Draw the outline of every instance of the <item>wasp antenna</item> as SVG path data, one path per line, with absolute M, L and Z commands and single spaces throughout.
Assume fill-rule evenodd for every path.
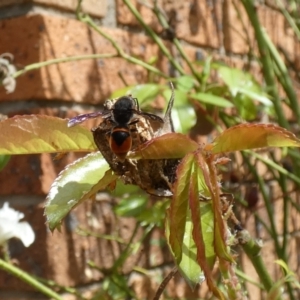
M 171 89 L 172 91 L 170 99 L 168 103 L 167 109 L 164 116 L 163 121 L 163 125 L 156 134 L 156 136 L 160 136 L 166 133 L 174 132 L 174 128 L 171 115 L 174 102 L 175 98 L 174 87 L 171 81 L 170 83 Z
M 133 101 L 134 100 L 137 112 L 138 111 L 140 111 L 139 103 L 137 98 L 133 98 L 132 96 Z
M 171 95 L 170 99 L 168 103 L 168 105 L 164 118 L 164 122 L 169 125 L 169 130 L 172 132 L 174 132 L 174 128 L 171 115 L 173 106 L 174 105 L 175 95 L 173 83 L 171 81 L 169 82 L 171 89 Z
M 171 93 L 172 91 L 171 95 L 168 105 L 165 115 L 166 116 L 171 115 L 171 111 L 173 107 L 175 96 L 174 87 L 172 82 L 171 81 L 169 82 L 171 89 Z

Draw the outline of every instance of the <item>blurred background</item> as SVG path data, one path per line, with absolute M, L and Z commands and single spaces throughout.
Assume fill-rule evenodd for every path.
M 167 82 L 172 81 L 175 87 L 175 105 L 173 117 L 176 132 L 187 134 L 200 143 L 210 142 L 222 129 L 244 122 L 260 122 L 277 124 L 290 130 L 299 137 L 300 112 L 298 97 L 300 88 L 300 4 L 298 0 L 249 1 L 245 0 L 202 1 L 198 0 L 177 1 L 173 0 L 148 1 L 128 0 L 84 0 L 80 3 L 74 0 L 0 0 L 0 72 L 2 84 L 0 88 L 0 112 L 3 118 L 27 114 L 42 114 L 67 118 L 101 109 L 105 100 L 130 93 L 139 100 L 142 109 L 161 114 L 171 93 Z M 67 216 L 62 225 L 61 231 L 49 232 L 44 215 L 45 200 L 53 182 L 63 168 L 84 154 L 69 153 L 57 160 L 50 154 L 1 157 L 0 188 L 0 207 L 8 201 L 11 207 L 22 212 L 35 233 L 35 241 L 27 248 L 17 239 L 10 239 L 3 251 L 15 265 L 37 278 L 60 294 L 63 299 L 152 299 L 163 278 L 172 270 L 174 263 L 164 236 L 164 219 L 169 200 L 150 197 L 136 187 L 117 184 L 115 191 L 104 191 L 79 206 Z M 223 190 L 235 196 L 234 212 L 241 223 L 255 238 L 263 240 L 262 256 L 275 282 L 285 275 L 274 261 L 281 258 L 299 276 L 300 217 L 299 212 L 300 157 L 298 150 L 269 149 L 230 155 L 231 162 L 221 168 Z M 18 278 L 0 269 L 0 299 L 50 299 Z M 256 272 L 240 248 L 234 249 L 246 299 L 265 299 L 265 293 L 261 288 Z M 163 299 L 213 299 L 204 283 L 193 292 L 178 273 L 166 287 Z M 300 292 L 289 285 L 283 285 L 285 299 L 300 299 Z M 89 128 L 98 125 L 100 120 L 92 120 L 83 124 Z

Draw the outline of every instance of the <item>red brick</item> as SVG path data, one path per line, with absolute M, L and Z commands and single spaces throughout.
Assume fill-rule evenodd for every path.
M 55 231 L 54 233 L 49 232 L 46 224 L 42 205 L 28 206 L 14 206 L 14 208 L 24 212 L 25 216 L 24 220 L 28 221 L 33 228 L 36 236 L 34 243 L 30 247 L 25 248 L 16 241 L 10 241 L 11 258 L 19 267 L 32 275 L 38 276 L 54 280 L 59 284 L 68 286 L 72 286 L 89 282 L 94 282 L 102 278 L 102 274 L 94 269 L 90 268 L 87 264 L 89 260 L 93 261 L 101 268 L 110 268 L 116 258 L 121 254 L 117 242 L 92 237 L 80 236 L 74 231 L 78 225 L 82 228 L 100 234 L 109 234 L 112 227 L 115 231 L 119 221 L 115 219 L 111 204 L 105 201 L 94 203 L 90 200 L 76 209 L 67 220 L 62 223 L 62 232 Z M 15 277 L 0 271 L 0 281 L 1 291 L 18 289 L 19 290 L 32 290 L 32 288 Z M 105 219 L 110 218 L 110 223 L 105 223 Z
M 273 42 L 276 46 L 280 41 L 284 41 L 284 45 L 289 47 L 290 49 L 291 41 L 293 45 L 293 39 L 291 40 L 289 36 L 286 34 L 285 29 L 285 17 L 278 11 L 272 10 L 265 6 L 262 5 L 258 7 L 257 11 L 261 25 L 266 31 Z
M 232 0 L 225 0 L 223 4 L 223 22 L 224 42 L 224 46 L 225 50 L 231 53 L 244 54 L 248 53 L 250 47 L 254 47 L 254 39 L 253 35 L 254 33 L 251 25 L 243 6 L 240 1 Z
M 120 58 L 88 60 L 53 65 L 29 72 L 17 79 L 17 87 L 15 92 L 7 95 L 1 87 L 0 101 L 39 99 L 51 100 L 55 99 L 71 101 L 98 103 L 109 97 L 112 92 L 124 86 L 117 72 L 121 72 L 128 84 L 135 85 L 146 80 L 147 72 L 142 68 L 126 62 Z M 108 41 L 79 21 L 44 15 L 33 15 L 0 21 L 0 53 L 9 52 L 15 56 L 15 65 L 22 67 L 32 63 L 58 58 L 96 53 L 117 53 Z M 157 47 L 153 47 L 145 36 L 132 34 L 116 29 L 105 29 L 105 32 L 117 40 L 128 54 L 132 54 L 145 61 L 158 54 Z
M 0 7 L 10 6 L 24 4 L 22 3 L 40 4 L 50 8 L 53 7 L 60 9 L 71 11 L 75 12 L 77 5 L 77 1 L 69 0 L 13 0 L 2 0 L 0 3 Z M 82 2 L 82 8 L 83 12 L 93 15 L 93 16 L 102 17 L 104 16 L 106 12 L 107 2 L 106 0 L 101 0 L 101 3 L 96 0 L 86 0 Z
M 92 261 L 101 269 L 109 269 L 122 253 L 122 246 L 117 241 L 91 236 L 80 236 L 74 231 L 77 225 L 88 232 L 92 232 L 96 235 L 118 234 L 118 237 L 128 242 L 136 225 L 134 219 L 127 218 L 117 219 L 113 210 L 113 199 L 106 196 L 100 201 L 87 201 L 75 209 L 67 220 L 63 222 L 61 232 L 56 231 L 52 233 L 48 230 L 43 213 L 43 205 L 10 205 L 25 214 L 25 220 L 29 222 L 36 234 L 35 242 L 29 247 L 25 248 L 16 241 L 10 241 L 11 258 L 20 268 L 30 274 L 52 280 L 60 285 L 71 286 L 81 285 L 100 280 L 104 277 L 102 273 L 88 266 L 87 262 Z M 131 272 L 134 266 L 145 268 L 162 265 L 173 261 L 166 245 L 163 252 L 152 244 L 159 242 L 155 238 L 163 238 L 162 233 L 156 230 L 149 237 L 137 252 L 129 256 L 123 269 L 124 274 Z M 1 289 L 0 294 L 10 291 L 28 291 L 33 289 L 17 278 L 4 272 L 0 272 L 0 283 Z M 184 281 L 177 277 L 177 291 L 173 290 L 171 294 L 178 295 L 178 289 L 185 290 L 184 295 L 190 295 L 191 289 L 185 289 Z M 148 281 L 152 285 L 144 292 L 152 294 L 156 291 L 159 280 L 149 277 Z M 139 241 L 143 234 L 141 227 L 134 240 Z M 156 261 L 157 254 L 165 259 Z M 128 284 L 133 285 L 139 284 L 130 280 Z
M 218 10 L 218 7 L 212 7 L 205 1 L 198 0 L 194 1 L 190 0 L 186 1 L 179 1 L 171 0 L 173 1 L 162 0 L 157 3 L 166 13 L 170 20 L 169 20 L 175 30 L 177 37 L 198 46 L 205 46 L 213 48 L 220 48 L 219 30 L 218 28 L 220 24 L 217 23 L 222 21 L 220 20 L 215 21 L 216 17 L 214 9 Z M 146 24 L 151 27 L 157 32 L 161 32 L 162 28 L 152 10 L 149 8 L 140 4 L 136 0 L 131 2 L 137 8 Z M 123 25 L 137 26 L 138 22 L 123 2 L 122 0 L 117 0 L 117 18 L 119 23 Z M 219 6 L 218 2 L 216 5 Z
M 6 166 L 0 173 L 0 196 L 25 195 L 47 195 L 51 185 L 61 170 L 76 158 L 78 158 L 85 154 L 75 154 L 71 153 L 64 156 L 60 161 L 54 161 L 53 157 L 49 154 L 25 155 L 12 156 L 9 162 Z

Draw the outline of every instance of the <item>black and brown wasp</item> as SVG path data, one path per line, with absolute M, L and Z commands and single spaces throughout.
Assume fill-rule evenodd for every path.
M 72 127 L 85 121 L 92 118 L 102 117 L 105 121 L 110 123 L 111 127 L 107 132 L 107 136 L 109 144 L 111 150 L 119 159 L 124 160 L 127 154 L 132 148 L 132 136 L 130 126 L 139 122 L 139 115 L 149 119 L 160 123 L 164 123 L 163 119 L 156 115 L 149 113 L 141 111 L 137 99 L 130 96 L 124 96 L 117 99 L 114 104 L 113 104 L 102 111 L 80 115 L 69 120 L 68 127 Z
M 123 183 L 137 185 L 142 189 L 153 195 L 170 197 L 172 193 L 169 186 L 174 182 L 176 175 L 176 169 L 180 160 L 176 159 L 129 159 L 127 153 L 131 150 L 137 150 L 140 145 L 160 136 L 174 131 L 171 116 L 172 109 L 174 101 L 174 89 L 172 83 L 170 83 L 172 93 L 163 119 L 153 114 L 141 111 L 137 100 L 131 96 L 124 96 L 117 99 L 107 100 L 104 105 L 104 110 L 92 113 L 80 115 L 69 120 L 68 127 L 74 126 L 92 118 L 102 117 L 102 121 L 97 126 L 91 129 L 95 143 L 113 172 L 118 176 Z

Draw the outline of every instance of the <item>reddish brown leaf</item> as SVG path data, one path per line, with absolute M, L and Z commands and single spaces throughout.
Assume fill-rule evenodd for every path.
M 169 217 L 170 231 L 169 242 L 175 257 L 177 263 L 180 263 L 182 255 L 182 247 L 185 230 L 186 221 L 188 205 L 189 187 L 190 176 L 194 159 L 194 154 L 187 154 L 179 165 L 177 171 L 177 179 L 174 185 L 173 199 L 172 199 L 168 215 Z
M 197 261 L 203 271 L 209 288 L 214 294 L 219 299 L 225 299 L 223 294 L 216 286 L 212 277 L 211 268 L 207 259 L 206 255 L 207 253 L 203 237 L 203 232 L 202 228 L 200 207 L 198 187 L 198 179 L 197 170 L 191 173 L 191 178 L 189 186 L 189 203 L 191 211 L 191 215 L 193 224 L 193 229 L 192 233 L 197 249 Z
M 178 133 L 169 133 L 164 135 L 154 138 L 150 141 L 144 144 L 136 151 L 132 152 L 129 156 L 129 158 L 140 159 L 163 159 L 182 158 L 187 154 L 194 151 L 198 149 L 198 144 L 186 136 Z
M 227 234 L 224 221 L 222 215 L 220 196 L 219 183 L 217 177 L 217 172 L 214 164 L 212 160 L 212 157 L 208 157 L 204 156 L 201 152 L 198 152 L 197 159 L 199 166 L 202 171 L 204 176 L 205 182 L 209 190 L 211 196 L 214 216 L 214 241 L 215 249 L 216 253 L 219 258 L 224 259 L 231 262 L 234 262 L 232 256 L 228 253 L 226 243 L 226 234 Z
M 211 147 L 211 150 L 214 153 L 222 153 L 250 149 L 268 147 L 300 147 L 300 140 L 292 133 L 281 127 L 271 124 L 239 124 L 241 125 L 234 126 L 226 130 L 219 135 L 214 141 Z M 210 148 L 208 145 L 207 149 Z

